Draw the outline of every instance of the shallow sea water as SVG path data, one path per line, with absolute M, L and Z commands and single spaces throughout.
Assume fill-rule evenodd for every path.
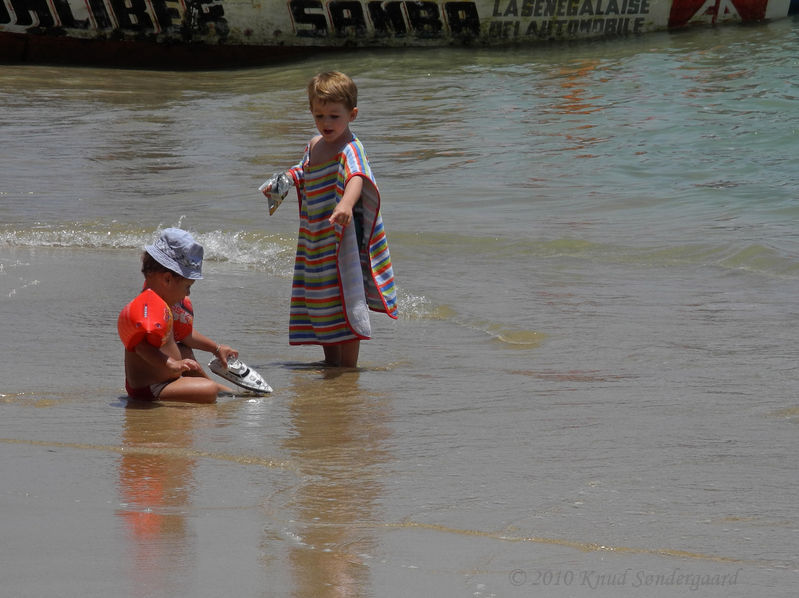
M 4 349 L 0 365 L 0 561 L 4 596 L 294 596 L 298 597 L 511 596 L 794 596 L 799 566 L 795 465 L 799 404 L 796 394 L 799 192 L 794 161 L 799 120 L 796 20 L 766 24 L 512 51 L 452 50 L 338 54 L 263 69 L 190 73 L 0 66 L 0 336 Z M 270 173 L 296 163 L 313 131 L 303 90 L 309 76 L 332 67 L 352 74 L 360 89 L 360 115 L 353 128 L 365 145 L 379 183 L 400 298 L 400 320 L 373 314 L 374 339 L 363 344 L 358 372 L 320 369 L 321 350 L 287 346 L 288 299 L 297 220 L 290 200 L 270 218 L 256 188 Z M 192 229 L 206 248 L 205 278 L 192 291 L 200 331 L 232 346 L 276 388 L 270 397 L 225 396 L 215 405 L 129 405 L 124 398 L 121 347 L 114 328 L 118 311 L 140 289 L 139 253 L 162 226 Z

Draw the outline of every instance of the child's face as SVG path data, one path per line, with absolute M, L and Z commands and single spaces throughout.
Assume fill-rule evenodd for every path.
M 169 296 L 164 298 L 167 304 L 171 306 L 181 301 L 186 297 L 190 295 L 190 290 L 195 281 L 175 274 L 168 273 L 166 277 L 166 293 Z
M 317 129 L 327 143 L 333 143 L 349 132 L 349 123 L 356 119 L 358 108 L 356 107 L 350 110 L 342 103 L 334 102 L 323 102 L 315 100 L 312 105 L 311 110 Z

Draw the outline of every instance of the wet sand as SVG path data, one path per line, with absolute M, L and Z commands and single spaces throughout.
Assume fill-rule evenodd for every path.
M 114 280 L 129 268 L 128 252 L 89 251 L 77 256 L 42 250 L 14 252 L 18 282 L 38 279 L 52 284 L 15 285 L 31 310 L 19 310 L 20 303 L 0 302 L 3 318 L 18 318 L 3 338 L 26 349 L 8 356 L 1 369 L 8 390 L 0 397 L 1 553 L 4 596 L 146 597 L 291 596 L 306 598 L 440 596 L 749 596 L 767 586 L 771 596 L 789 596 L 797 570 L 778 547 L 793 536 L 791 523 L 768 518 L 724 516 L 733 497 L 724 492 L 727 507 L 699 506 L 702 492 L 673 478 L 667 491 L 663 476 L 698 475 L 702 468 L 687 461 L 676 469 L 645 453 L 626 449 L 631 434 L 613 450 L 591 456 L 604 441 L 593 429 L 599 421 L 621 417 L 630 406 L 605 404 L 606 413 L 584 410 L 576 396 L 588 390 L 598 401 L 607 388 L 634 389 L 641 381 L 599 372 L 523 368 L 525 348 L 509 345 L 505 352 L 506 385 L 482 377 L 481 351 L 497 345 L 485 332 L 440 321 L 410 319 L 383 331 L 404 347 L 423 337 L 414 354 L 401 358 L 399 348 L 376 342 L 358 372 L 319 368 L 310 349 L 304 361 L 284 360 L 278 344 L 263 345 L 262 332 L 242 333 L 240 349 L 276 389 L 268 397 L 228 396 L 211 406 L 128 402 L 121 390 L 121 350 L 111 329 L 76 348 L 76 342 L 90 330 L 78 313 L 61 320 L 65 334 L 53 339 L 47 351 L 76 358 L 53 360 L 47 373 L 25 366 L 36 361 L 35 342 L 19 332 L 40 330 L 42 306 L 54 302 L 60 279 L 76 281 L 86 271 Z M 220 306 L 233 280 L 245 296 L 272 292 L 258 280 L 213 265 L 195 302 Z M 439 349 L 436 340 L 445 332 L 458 348 L 460 375 L 441 388 L 423 367 Z M 520 382 L 534 380 L 538 401 L 521 400 L 514 409 L 535 408 L 514 425 L 505 407 Z M 209 333 L 236 329 L 236 311 L 216 311 L 216 321 L 207 317 Z M 761 417 L 764 426 L 792 427 L 790 412 Z M 128 290 L 122 285 L 108 291 L 115 305 Z M 392 356 L 384 365 L 375 362 L 378 349 Z M 676 444 L 665 452 L 679 460 Z M 97 364 L 89 377 L 83 363 Z M 639 496 L 629 503 L 624 492 Z

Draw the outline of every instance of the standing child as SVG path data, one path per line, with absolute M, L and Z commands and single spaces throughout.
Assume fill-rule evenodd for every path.
M 125 348 L 126 391 L 131 398 L 147 400 L 161 400 L 210 403 L 215 401 L 219 392 L 232 392 L 230 389 L 211 380 L 194 357 L 193 349 L 203 350 L 214 354 L 225 364 L 229 357 L 237 358 L 238 353 L 229 346 L 218 344 L 194 330 L 191 304 L 188 298 L 192 284 L 201 277 L 203 249 L 187 231 L 168 227 L 153 245 L 146 246 L 142 258 L 142 270 L 145 280 L 143 292 L 122 310 L 118 319 L 118 331 Z
M 307 145 L 301 162 L 284 173 L 275 174 L 260 189 L 270 200 L 270 215 L 292 186 L 297 187 L 300 222 L 290 308 L 289 340 L 291 345 L 322 344 L 326 364 L 333 366 L 357 367 L 360 340 L 367 340 L 372 336 L 368 310 L 383 312 L 397 319 L 397 304 L 392 265 L 380 211 L 379 192 L 362 144 L 348 127 L 358 114 L 356 85 L 346 74 L 327 71 L 314 77 L 307 87 L 310 109 L 319 133 Z

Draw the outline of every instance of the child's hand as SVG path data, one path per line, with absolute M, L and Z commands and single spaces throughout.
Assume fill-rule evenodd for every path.
M 238 351 L 227 345 L 220 345 L 218 351 L 217 349 L 216 355 L 223 364 L 227 367 L 227 364 L 230 359 L 238 359 Z
M 192 359 L 188 359 L 176 360 L 171 357 L 167 359 L 166 364 L 169 370 L 179 376 L 186 372 L 192 371 L 203 372 L 202 368 L 199 363 Z
M 330 224 L 338 224 L 345 228 L 352 220 L 352 209 L 340 202 L 335 208 L 329 220 Z
M 346 184 L 344 192 L 341 199 L 337 204 L 332 213 L 329 219 L 330 224 L 338 224 L 345 228 L 352 220 L 354 207 L 359 200 L 363 189 L 363 183 L 364 179 L 360 176 L 352 176 Z
M 285 198 L 289 191 L 294 185 L 293 180 L 284 173 L 277 173 L 273 175 L 258 188 L 268 198 L 268 203 L 269 215 L 272 215 Z

